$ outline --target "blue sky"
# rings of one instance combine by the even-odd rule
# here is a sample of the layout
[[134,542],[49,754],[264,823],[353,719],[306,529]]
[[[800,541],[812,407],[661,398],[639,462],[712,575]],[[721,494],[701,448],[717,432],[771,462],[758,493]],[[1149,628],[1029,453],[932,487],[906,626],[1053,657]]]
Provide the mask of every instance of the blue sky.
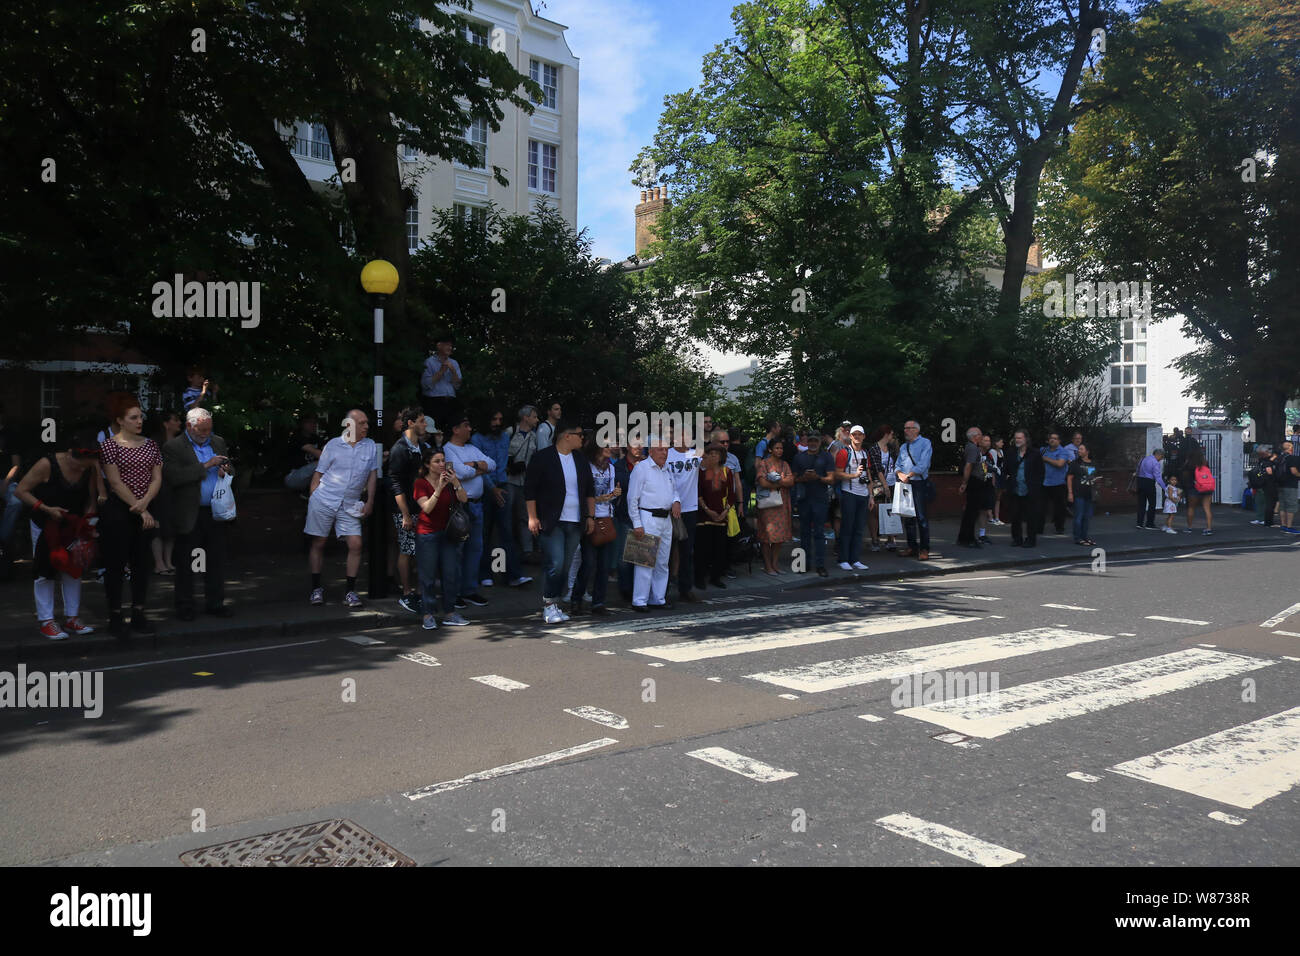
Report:
[[568,26],[566,37],[572,51],[580,60],[578,226],[589,230],[595,255],[617,260],[634,253],[634,207],[640,198],[627,170],[641,148],[652,141],[665,96],[698,85],[702,57],[731,34],[731,0],[547,0],[541,15]]

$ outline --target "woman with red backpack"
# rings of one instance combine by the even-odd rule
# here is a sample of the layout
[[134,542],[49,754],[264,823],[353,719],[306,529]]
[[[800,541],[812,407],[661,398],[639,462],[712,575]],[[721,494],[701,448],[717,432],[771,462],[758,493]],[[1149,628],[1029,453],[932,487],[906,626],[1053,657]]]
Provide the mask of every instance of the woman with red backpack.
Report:
[[1185,468],[1183,483],[1188,499],[1186,518],[1187,524],[1184,533],[1193,533],[1194,516],[1199,507],[1205,514],[1206,528],[1202,531],[1203,535],[1213,535],[1212,500],[1216,485],[1214,476],[1208,465],[1203,447],[1188,435],[1183,450]]

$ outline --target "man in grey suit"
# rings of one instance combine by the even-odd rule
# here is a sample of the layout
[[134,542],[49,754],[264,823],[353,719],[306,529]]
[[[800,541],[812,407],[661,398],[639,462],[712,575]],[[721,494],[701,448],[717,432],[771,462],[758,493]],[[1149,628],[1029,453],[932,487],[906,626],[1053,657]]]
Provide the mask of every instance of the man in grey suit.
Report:
[[225,526],[212,517],[211,501],[218,477],[231,474],[225,441],[213,432],[213,416],[206,410],[195,406],[186,414],[186,430],[162,447],[163,479],[171,489],[176,535],[173,559],[176,568],[175,603],[179,618],[188,621],[194,619],[193,574],[201,552],[206,612],[215,616],[230,617],[233,612],[224,603]]

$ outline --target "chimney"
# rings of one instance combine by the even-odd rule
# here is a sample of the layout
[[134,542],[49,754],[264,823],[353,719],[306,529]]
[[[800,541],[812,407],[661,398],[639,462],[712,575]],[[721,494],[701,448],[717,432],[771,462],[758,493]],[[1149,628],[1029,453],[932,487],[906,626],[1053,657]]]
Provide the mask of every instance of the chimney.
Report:
[[1036,241],[1031,244],[1028,251],[1027,260],[1027,265],[1041,269],[1042,267],[1042,255],[1040,243]]
[[654,187],[648,190],[642,190],[641,201],[635,208],[635,253],[639,258],[648,245],[655,241],[655,237],[649,229],[658,219],[663,210],[667,207],[666,187]]

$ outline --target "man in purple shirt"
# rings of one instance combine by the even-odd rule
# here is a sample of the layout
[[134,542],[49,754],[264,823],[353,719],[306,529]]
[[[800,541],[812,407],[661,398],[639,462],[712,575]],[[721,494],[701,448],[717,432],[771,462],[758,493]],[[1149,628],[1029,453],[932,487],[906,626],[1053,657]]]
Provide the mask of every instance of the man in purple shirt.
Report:
[[1163,449],[1155,449],[1141,461],[1136,472],[1138,501],[1137,522],[1136,526],[1140,529],[1154,529],[1156,510],[1156,487],[1165,492],[1166,485],[1162,475],[1161,462],[1164,456]]

